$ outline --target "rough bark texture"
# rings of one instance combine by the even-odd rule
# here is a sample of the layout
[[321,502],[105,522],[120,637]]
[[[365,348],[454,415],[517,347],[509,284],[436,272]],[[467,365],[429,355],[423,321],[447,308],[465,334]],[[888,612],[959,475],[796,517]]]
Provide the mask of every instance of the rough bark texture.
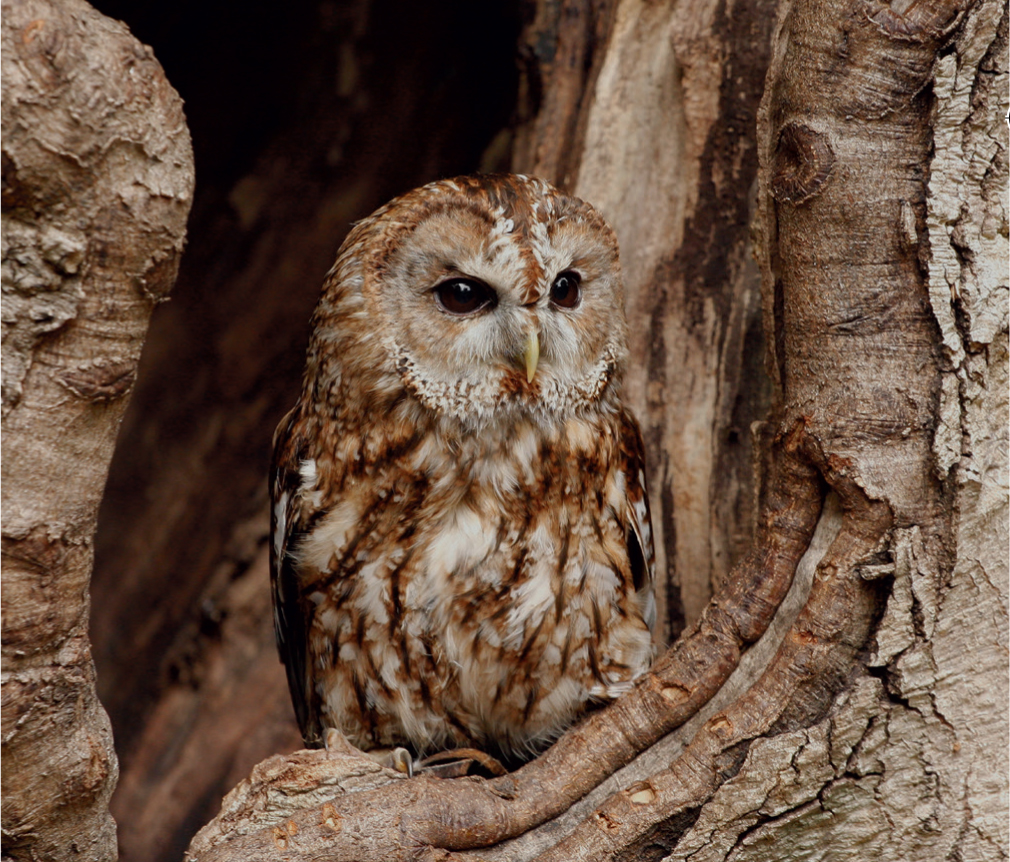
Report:
[[[1007,275],[1006,7],[999,3],[977,3],[962,20],[955,7],[913,7],[904,19],[884,7],[865,6],[833,27],[818,26],[814,3],[786,7],[762,130],[767,157],[765,226],[779,234],[768,236],[766,272],[778,277],[786,267],[783,234],[798,228],[804,207],[824,225],[846,225],[832,245],[870,270],[840,297],[863,300],[854,309],[840,307],[828,332],[807,328],[804,337],[814,345],[832,338],[862,338],[880,390],[908,401],[915,375],[894,376],[885,367],[917,349],[907,341],[916,331],[907,318],[893,324],[908,299],[886,287],[895,277],[910,279],[916,304],[925,307],[929,320],[934,395],[922,400],[923,434],[909,421],[898,442],[892,433],[861,434],[851,465],[869,495],[888,501],[895,515],[887,567],[869,571],[894,578],[866,671],[837,701],[830,716],[817,724],[754,742],[739,773],[719,790],[678,845],[674,858],[751,860],[796,859],[1006,859],[1007,691],[1006,373]],[[822,169],[792,172],[817,184],[810,202],[792,204],[793,186],[775,182],[783,165],[813,166],[802,154],[816,153]],[[834,106],[816,98],[816,89],[838,84],[837,58],[862,66],[860,55],[879,58],[841,90]],[[779,278],[769,276],[766,310],[780,326],[800,311]],[[811,229],[794,244],[817,269],[807,276],[827,292],[834,251],[808,252]],[[831,206],[832,188],[872,169],[885,168],[872,184],[840,201],[836,215],[814,207]],[[796,64],[811,49],[800,69],[812,80],[817,112],[795,92]],[[939,41],[950,25],[958,25],[952,44],[939,55],[918,53]],[[890,91],[870,87],[882,66],[899,72]],[[885,158],[876,142],[905,142],[916,149]],[[855,232],[849,213],[879,211]],[[865,253],[881,232],[889,237],[883,253]],[[806,127],[780,150],[789,123]],[[835,161],[821,184],[826,142]],[[883,38],[885,49],[867,52],[866,42]],[[904,176],[908,191],[884,189]],[[851,370],[835,367],[840,380]]]
[[6,860],[116,859],[116,828],[107,806],[118,774],[108,717],[97,700],[88,631],[89,587],[97,513],[117,432],[132,387],[150,312],[173,286],[193,187],[192,153],[180,101],[152,54],[119,25],[78,1],[20,0],[3,4],[3,637],[3,853]]

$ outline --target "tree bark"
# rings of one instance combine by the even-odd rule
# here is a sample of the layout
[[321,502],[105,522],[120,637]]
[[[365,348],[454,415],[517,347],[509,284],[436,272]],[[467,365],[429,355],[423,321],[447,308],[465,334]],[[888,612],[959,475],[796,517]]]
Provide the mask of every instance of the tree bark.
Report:
[[[1001,4],[913,6],[903,17],[882,6],[864,6],[826,22],[817,4],[795,3],[784,7],[759,130],[763,150],[762,215],[766,322],[775,322],[771,342],[788,377],[813,378],[812,367],[831,358],[830,340],[857,339],[865,345],[866,360],[857,365],[833,364],[828,372],[845,387],[834,396],[821,389],[807,398],[813,412],[844,413],[846,401],[870,382],[876,405],[899,397],[911,407],[916,378],[930,387],[918,400],[919,419],[890,430],[861,410],[845,466],[873,498],[887,501],[894,517],[888,561],[862,575],[894,577],[884,612],[861,669],[825,720],[754,742],[739,773],[721,788],[678,844],[675,858],[761,860],[796,858],[1006,859],[1007,826],[998,812],[1006,785],[1006,515],[1006,424],[1006,145],[1007,12]],[[807,364],[789,368],[797,338]],[[797,301],[806,284],[814,286],[813,296]],[[853,275],[841,281],[839,262]],[[828,314],[810,315],[827,301]]]
[[88,632],[89,586],[97,512],[117,432],[132,386],[150,312],[173,287],[193,185],[192,153],[179,99],[151,54],[119,24],[102,17],[84,3],[26,0],[3,3],[3,681],[3,858],[43,860],[116,859],[116,833],[107,805],[118,775],[109,719],[97,699]]

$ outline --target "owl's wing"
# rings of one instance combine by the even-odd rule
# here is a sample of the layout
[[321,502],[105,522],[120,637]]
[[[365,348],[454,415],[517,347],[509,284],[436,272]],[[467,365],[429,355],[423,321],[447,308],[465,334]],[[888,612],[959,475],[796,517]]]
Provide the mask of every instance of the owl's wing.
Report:
[[297,407],[280,422],[274,437],[271,473],[271,529],[270,564],[275,636],[280,657],[285,666],[289,687],[299,726],[308,747],[318,747],[321,743],[322,730],[308,662],[308,631],[313,607],[304,597],[291,554],[306,529],[299,499],[302,479],[299,469],[301,458],[301,443],[295,431]]
[[637,421],[629,411],[623,409],[621,417],[622,460],[626,486],[628,522],[626,526],[626,538],[634,586],[642,604],[644,619],[650,630],[654,628],[656,617],[656,606],[654,587],[655,556],[645,473],[645,453],[643,440]]

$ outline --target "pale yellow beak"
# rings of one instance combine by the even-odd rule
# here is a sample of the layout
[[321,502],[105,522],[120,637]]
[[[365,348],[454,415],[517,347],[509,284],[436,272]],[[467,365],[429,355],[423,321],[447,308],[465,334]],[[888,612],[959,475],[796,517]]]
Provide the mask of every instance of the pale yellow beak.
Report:
[[530,329],[522,355],[525,363],[527,375],[527,382],[531,383],[534,378],[540,354],[539,345],[538,334],[536,329]]

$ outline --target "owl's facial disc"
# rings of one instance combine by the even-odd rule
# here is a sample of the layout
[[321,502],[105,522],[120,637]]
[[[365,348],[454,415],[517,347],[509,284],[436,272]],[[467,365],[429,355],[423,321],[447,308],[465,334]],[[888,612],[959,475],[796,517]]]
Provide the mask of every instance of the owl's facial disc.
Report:
[[378,333],[388,345],[391,371],[433,413],[458,419],[473,427],[511,416],[537,416],[539,421],[560,418],[599,400],[622,365],[627,350],[622,291],[614,236],[586,205],[572,199],[539,199],[517,208],[515,202],[493,205],[471,199],[434,207],[401,237],[365,289],[374,313],[385,321]]

